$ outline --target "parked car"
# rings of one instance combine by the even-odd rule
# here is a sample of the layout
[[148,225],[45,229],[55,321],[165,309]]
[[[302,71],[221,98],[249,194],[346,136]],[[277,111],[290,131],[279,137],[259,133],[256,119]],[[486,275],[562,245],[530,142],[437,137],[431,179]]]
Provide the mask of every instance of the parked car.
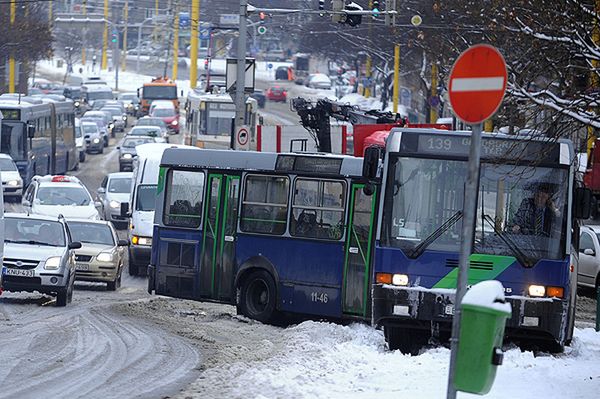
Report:
[[72,299],[75,277],[75,257],[74,250],[81,248],[81,243],[72,241],[68,232],[63,218],[26,214],[6,213],[5,218],[5,228],[4,253],[1,284],[3,290],[14,292],[36,292],[56,296],[56,306],[66,306]]
[[285,89],[280,86],[275,86],[271,87],[267,90],[266,95],[267,100],[271,101],[280,102],[286,102],[287,97],[287,93]]
[[284,66],[280,66],[276,69],[275,74],[275,79],[278,80],[288,80],[289,77],[288,72],[288,67]]
[[102,133],[95,122],[90,120],[82,120],[80,123],[84,138],[86,149],[86,153],[103,153],[104,149],[104,143],[105,141]]
[[126,136],[120,146],[116,146],[119,151],[119,171],[133,171],[133,160],[137,154],[136,150],[136,146],[143,144],[156,142],[155,138],[151,137],[134,137]]
[[330,79],[327,75],[320,73],[317,73],[310,75],[307,81],[305,81],[306,85],[311,88],[318,89],[331,89],[332,84]]
[[127,218],[121,216],[121,203],[128,203],[132,184],[132,172],[119,172],[117,173],[111,173],[106,176],[97,190],[98,201],[102,204],[101,208],[101,212],[103,219],[120,225],[119,227],[127,227]]
[[162,119],[166,126],[168,130],[176,134],[179,134],[179,116],[174,107],[155,107],[151,113],[150,112],[150,117]]
[[264,92],[265,91],[256,89],[250,96],[256,100],[259,108],[264,108],[266,103],[266,97]]
[[83,218],[95,220],[101,219],[97,209],[102,205],[99,203],[95,203],[87,189],[79,179],[73,176],[51,175],[46,176],[34,176],[23,196],[22,205],[25,211],[29,213],[57,217],[61,215],[68,218]]
[[[87,143],[85,138],[80,119],[76,118],[75,121],[75,140],[76,146],[78,153],[79,161],[80,163],[85,162],[87,150]],[[86,124],[92,125],[97,129],[96,125],[90,122],[86,122]]]
[[23,190],[23,181],[15,163],[10,155],[6,154],[0,153],[0,170],[4,199],[12,198],[19,202],[21,201]]
[[94,221],[73,219],[67,222],[72,238],[81,243],[81,248],[75,250],[76,270],[76,281],[99,282],[106,282],[108,291],[114,291],[121,285],[121,279],[124,263],[125,248],[129,243],[125,240],[120,240],[111,222],[103,221]]
[[593,288],[597,289],[600,284],[600,226],[582,226],[580,231],[579,250],[579,258],[577,282],[579,286]]

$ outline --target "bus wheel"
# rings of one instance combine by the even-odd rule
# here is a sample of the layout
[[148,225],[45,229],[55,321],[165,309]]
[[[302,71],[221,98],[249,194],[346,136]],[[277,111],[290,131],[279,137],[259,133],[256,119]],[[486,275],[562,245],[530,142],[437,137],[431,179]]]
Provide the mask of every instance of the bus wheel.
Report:
[[418,355],[421,348],[427,344],[429,340],[429,337],[426,331],[395,327],[384,326],[384,334],[390,350],[400,350],[402,354]]
[[276,300],[277,296],[275,283],[271,275],[267,272],[263,270],[258,270],[251,273],[243,282],[241,286],[240,304],[241,313],[247,317],[253,319],[260,321],[267,324],[273,320],[276,313]]

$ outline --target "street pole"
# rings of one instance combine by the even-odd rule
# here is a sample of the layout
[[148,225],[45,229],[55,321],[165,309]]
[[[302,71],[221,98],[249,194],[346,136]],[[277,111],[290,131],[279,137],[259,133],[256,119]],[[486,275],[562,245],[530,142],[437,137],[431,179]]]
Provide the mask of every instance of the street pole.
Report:
[[393,113],[396,114],[398,113],[399,89],[399,85],[400,63],[400,45],[396,43],[394,50],[394,69],[393,92]]
[[238,37],[237,62],[237,72],[235,88],[235,101],[236,109],[235,122],[234,124],[236,133],[245,123],[246,106],[245,101],[245,81],[246,59],[247,13],[247,0],[240,0],[239,36]]
[[197,82],[197,72],[198,50],[199,21],[200,15],[200,0],[191,0],[191,26],[190,49],[190,88],[192,89],[196,88]]
[[[15,64],[14,51],[11,46],[9,61],[9,87],[8,89],[9,93],[15,93],[16,89]],[[16,0],[10,0],[10,21],[11,29],[12,31],[15,22],[16,12]]]
[[52,25],[53,15],[53,1],[51,0],[48,3],[48,20],[50,24],[51,25]]
[[128,24],[128,0],[125,2],[124,13],[124,22],[123,41],[122,46],[123,48],[123,52],[121,65],[122,71],[126,71],[127,51],[127,46]]
[[[600,87],[600,61],[596,59],[591,59],[592,69],[589,78],[589,86],[593,93]],[[590,124],[587,128],[587,148],[588,160],[591,155],[591,151],[594,146],[596,139],[595,129]],[[595,46],[600,45],[600,27],[597,17],[594,21],[594,26],[592,32],[592,40]],[[596,14],[600,13],[600,0],[595,0],[595,10]],[[589,111],[594,113],[594,108],[590,108]]]
[[138,37],[136,49],[136,54],[137,52],[136,59],[136,73],[140,74],[139,73],[140,65],[140,50],[141,42],[142,30],[143,26],[145,23],[153,20],[153,18],[147,18],[138,25]]
[[[101,70],[105,70],[108,68],[107,59],[108,36],[108,20],[109,16],[108,7],[108,0],[104,0],[104,17],[105,23],[104,21],[103,38],[103,42],[101,62]],[[114,59],[114,54],[113,57]]]
[[366,80],[364,96],[368,98],[371,97],[371,90],[369,82],[370,80],[371,74],[372,60],[370,55],[367,55],[366,64],[366,70],[365,74]]
[[447,393],[447,399],[455,399],[457,392],[453,384],[455,373],[459,342],[460,322],[462,310],[462,299],[467,289],[469,265],[469,258],[472,252],[473,234],[477,204],[478,185],[481,147],[481,138],[482,124],[474,124],[472,128],[467,180],[465,186],[463,209],[463,220],[461,249],[459,257],[459,266],[457,280],[457,286],[454,304],[454,312],[452,326],[451,351],[450,364]]
[[[86,64],[86,44],[87,34],[87,30],[84,26],[83,34],[82,47],[82,56],[81,54],[82,65],[85,66]],[[87,4],[87,0],[83,0],[82,8],[82,12],[85,17],[87,14],[87,7],[86,9]]]
[[178,2],[176,2],[175,10],[174,27],[173,51],[173,53],[172,79],[175,81],[177,78],[178,72],[178,68],[179,34],[179,11]]
[[116,41],[114,42],[113,51],[113,67],[115,71],[115,91],[118,91],[119,79],[119,68],[120,64],[119,60],[120,56],[119,43],[119,36],[118,31],[116,27],[116,25],[113,25],[114,32],[116,32]]

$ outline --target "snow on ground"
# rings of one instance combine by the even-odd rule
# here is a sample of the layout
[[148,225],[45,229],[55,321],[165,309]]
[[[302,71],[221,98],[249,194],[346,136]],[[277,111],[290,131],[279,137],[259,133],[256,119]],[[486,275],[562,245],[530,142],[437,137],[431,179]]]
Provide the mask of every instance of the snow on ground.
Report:
[[[382,334],[365,325],[342,326],[326,323],[306,322],[297,326],[283,330],[284,340],[288,342],[287,349],[266,360],[249,363],[242,362],[206,371],[202,377],[205,383],[217,384],[223,390],[223,397],[268,398],[417,398],[440,398],[445,397],[450,350],[443,348],[430,349],[415,357],[403,355],[398,351],[390,352],[385,349]],[[535,357],[531,352],[521,352],[518,348],[506,351],[504,364],[499,368],[494,386],[486,398],[529,398],[533,396],[545,398],[597,398],[600,391],[600,334],[590,329],[577,330],[573,346],[567,353],[556,356]],[[460,393],[459,397],[467,398],[478,396]]]

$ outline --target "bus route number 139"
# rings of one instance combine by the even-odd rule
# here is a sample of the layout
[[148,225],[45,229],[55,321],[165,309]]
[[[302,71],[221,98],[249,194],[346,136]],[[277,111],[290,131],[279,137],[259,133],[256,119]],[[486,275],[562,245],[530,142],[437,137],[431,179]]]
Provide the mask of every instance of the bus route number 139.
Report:
[[311,292],[311,301],[314,302],[327,303],[328,301],[328,295],[327,293]]

